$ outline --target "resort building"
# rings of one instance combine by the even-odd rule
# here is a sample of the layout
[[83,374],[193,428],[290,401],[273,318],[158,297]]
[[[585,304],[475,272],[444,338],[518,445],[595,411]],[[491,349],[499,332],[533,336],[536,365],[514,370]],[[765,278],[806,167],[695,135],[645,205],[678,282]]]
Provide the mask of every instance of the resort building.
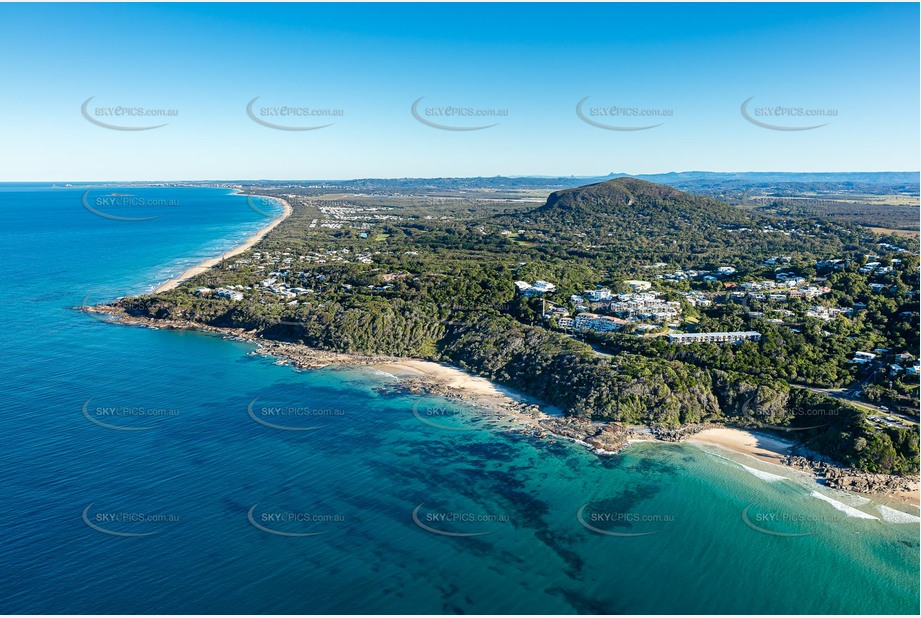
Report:
[[573,327],[579,330],[588,330],[596,332],[610,332],[619,330],[628,322],[618,318],[590,313],[580,313],[575,317]]
[[610,304],[609,311],[626,318],[654,319],[662,322],[676,319],[680,312],[680,302],[674,301],[668,301],[658,298],[658,294],[650,292],[631,294],[620,294],[618,299]]
[[675,334],[669,335],[669,341],[673,343],[683,344],[702,343],[739,343],[746,340],[760,341],[761,337],[761,333],[754,331],[741,331],[739,332],[715,332],[695,333]]

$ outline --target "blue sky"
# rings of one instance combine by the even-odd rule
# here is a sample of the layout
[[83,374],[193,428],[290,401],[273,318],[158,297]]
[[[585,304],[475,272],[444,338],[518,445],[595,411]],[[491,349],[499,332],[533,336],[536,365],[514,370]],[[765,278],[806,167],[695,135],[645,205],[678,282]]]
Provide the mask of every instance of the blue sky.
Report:
[[[0,5],[0,113],[0,181],[61,180],[251,179],[532,175],[592,175],[699,170],[730,171],[917,171],[919,156],[919,8],[917,4],[658,4],[250,5],[246,4],[22,5]],[[105,109],[122,106],[179,111],[167,119],[104,116]],[[342,111],[337,117],[271,116],[262,108],[283,107]],[[258,124],[246,114],[247,103],[259,96],[253,115],[276,125],[330,127],[309,131],[278,130]],[[433,115],[445,107],[508,112],[488,118]],[[147,131],[114,130],[96,125],[81,114],[81,105],[92,96],[87,109],[91,119],[122,127],[168,125]],[[410,112],[419,97],[418,117],[448,127],[496,126],[474,131],[445,130],[424,124]],[[610,130],[591,125],[576,114],[576,104],[584,98],[583,117],[620,129],[662,124],[646,130]],[[610,108],[656,110],[653,120]],[[748,117],[776,128],[764,128],[742,117],[741,105],[749,97]],[[798,110],[822,110],[823,118],[806,117]],[[812,130],[777,130],[819,125]]]

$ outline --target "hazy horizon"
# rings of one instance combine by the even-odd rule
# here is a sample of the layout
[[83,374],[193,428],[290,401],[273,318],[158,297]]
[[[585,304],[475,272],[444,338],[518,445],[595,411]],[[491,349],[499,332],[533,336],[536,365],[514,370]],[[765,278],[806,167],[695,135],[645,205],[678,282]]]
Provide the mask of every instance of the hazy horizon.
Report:
[[0,184],[33,183],[180,183],[191,182],[297,182],[320,181],[341,182],[361,180],[399,180],[410,179],[417,180],[440,179],[514,178],[529,179],[541,178],[554,179],[563,178],[592,179],[606,177],[636,177],[678,174],[741,174],[827,175],[864,174],[913,174],[921,176],[921,171],[911,170],[881,170],[877,171],[857,170],[835,171],[801,171],[793,172],[778,170],[748,171],[685,170],[683,171],[649,172],[615,172],[604,174],[520,174],[453,176],[362,176],[279,178],[224,178],[124,179],[103,179],[99,180],[73,179],[3,180]]

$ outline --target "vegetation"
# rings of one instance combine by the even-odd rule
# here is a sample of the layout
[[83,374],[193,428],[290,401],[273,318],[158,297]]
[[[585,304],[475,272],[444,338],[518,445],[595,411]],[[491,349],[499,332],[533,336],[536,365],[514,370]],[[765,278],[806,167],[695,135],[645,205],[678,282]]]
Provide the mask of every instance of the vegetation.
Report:
[[[172,292],[123,300],[129,312],[255,330],[266,336],[335,351],[402,355],[447,361],[530,394],[582,418],[672,427],[707,421],[725,421],[745,426],[807,428],[796,433],[809,447],[864,470],[902,473],[918,469],[917,427],[880,427],[851,405],[798,387],[840,387],[863,380],[869,396],[917,407],[917,381],[903,375],[888,385],[849,362],[854,351],[882,348],[901,352],[918,349],[918,253],[900,252],[894,270],[882,279],[859,271],[885,241],[857,227],[809,218],[767,216],[637,179],[620,179],[556,192],[535,209],[528,192],[505,187],[499,200],[494,189],[448,197],[393,195],[329,196],[314,187],[277,189],[294,207],[294,214],[251,251],[197,277]],[[679,346],[660,336],[623,333],[587,334],[582,342],[554,328],[556,321],[543,319],[543,299],[517,296],[514,281],[552,280],[556,302],[600,285],[622,290],[624,278],[643,278],[655,264],[664,269],[734,267],[737,273],[720,281],[679,281],[656,285],[670,301],[691,289],[708,293],[710,307],[682,307],[687,323],[698,330],[758,330],[762,340],[734,345],[699,344]],[[831,321],[797,317],[795,325],[765,319],[771,308],[737,303],[730,294],[738,280],[775,276],[765,261],[779,255],[787,256],[784,268],[810,278],[821,277],[832,290],[820,300],[826,305],[864,306],[849,317]],[[217,299],[214,289],[237,287],[243,300]],[[788,313],[802,315],[806,301],[791,299]],[[842,264],[819,271],[818,262],[839,257]],[[194,292],[203,285],[213,292]]]

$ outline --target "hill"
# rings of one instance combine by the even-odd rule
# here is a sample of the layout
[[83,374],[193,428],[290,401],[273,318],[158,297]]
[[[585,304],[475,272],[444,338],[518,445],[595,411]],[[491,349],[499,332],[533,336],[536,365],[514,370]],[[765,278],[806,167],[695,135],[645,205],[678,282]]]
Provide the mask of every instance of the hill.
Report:
[[758,222],[756,217],[710,198],[694,196],[665,185],[628,177],[622,177],[612,180],[554,192],[548,198],[546,204],[527,214],[539,220],[556,220],[584,227],[606,222],[619,229],[655,226],[657,230],[665,228],[710,225],[736,226],[745,225],[754,225]]
[[552,192],[544,205],[532,210],[495,217],[496,221],[510,229],[523,230],[520,238],[541,244],[572,250],[575,243],[592,254],[626,264],[665,262],[692,267],[728,260],[734,264],[743,259],[762,261],[778,254],[811,255],[839,251],[843,244],[859,244],[859,235],[853,230],[819,221],[794,221],[766,217],[712,198],[688,194],[668,186],[628,177]]

